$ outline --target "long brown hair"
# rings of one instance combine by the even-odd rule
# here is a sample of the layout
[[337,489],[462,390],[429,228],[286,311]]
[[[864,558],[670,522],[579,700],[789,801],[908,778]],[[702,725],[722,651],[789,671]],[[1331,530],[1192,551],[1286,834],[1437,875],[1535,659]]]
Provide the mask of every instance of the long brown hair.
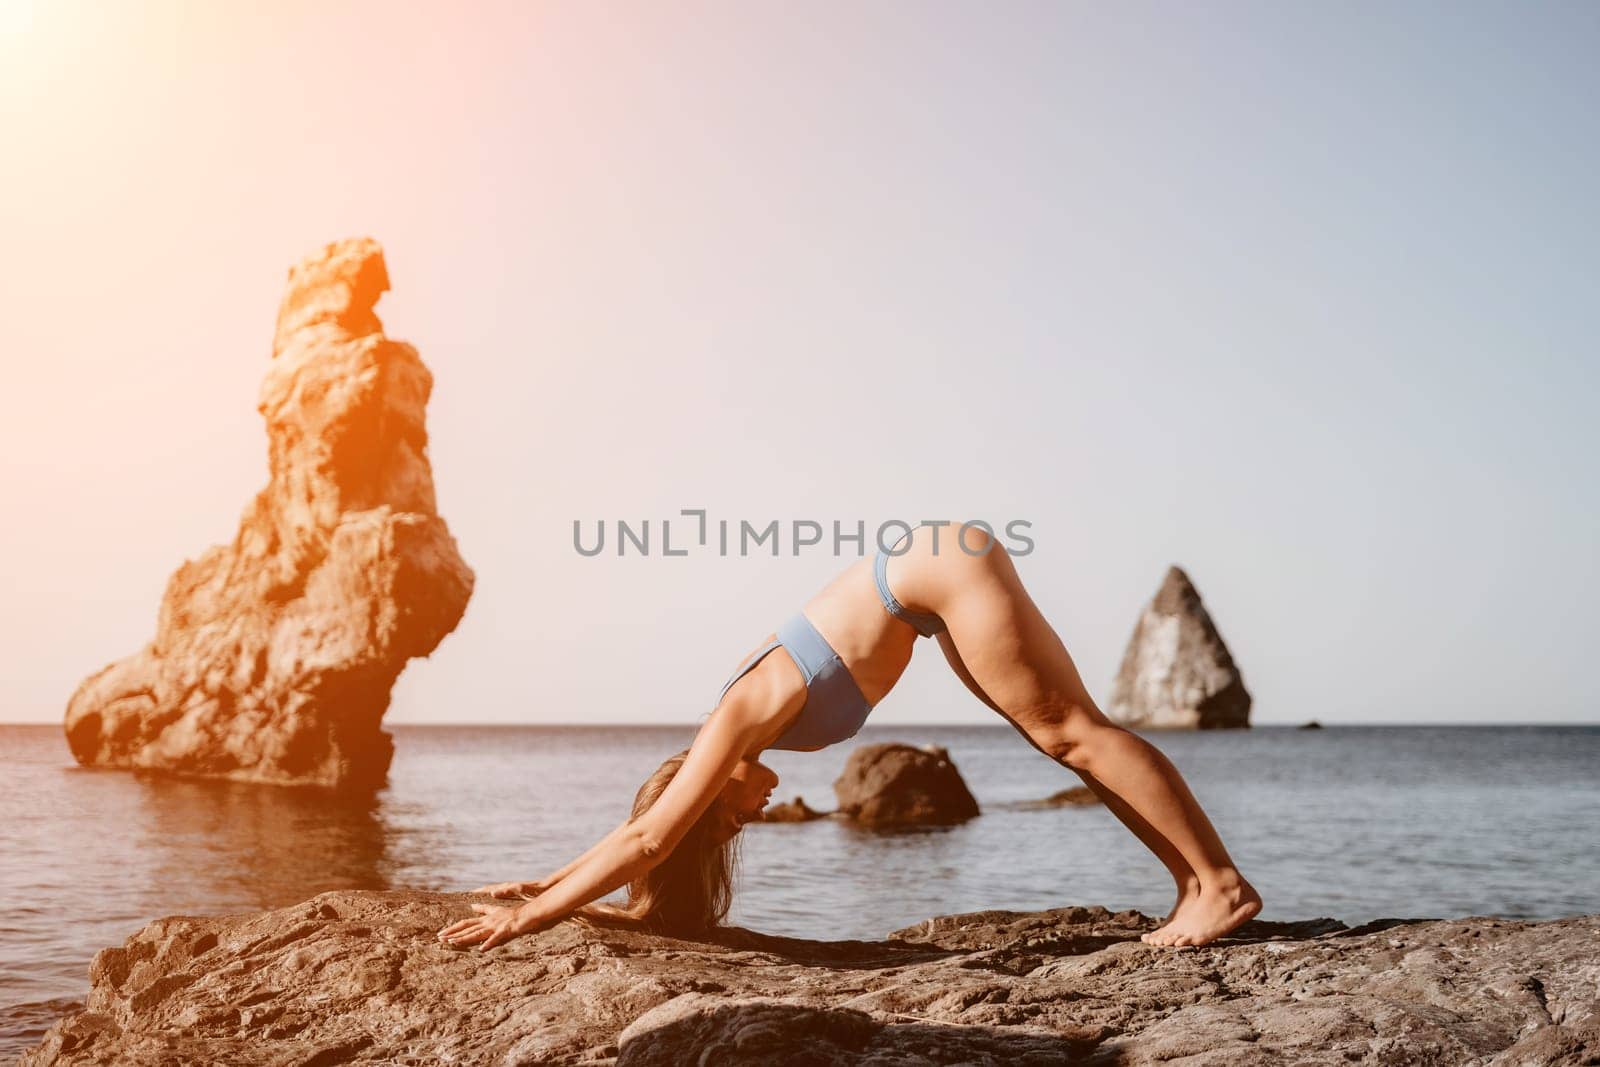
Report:
[[[740,858],[739,842],[741,833],[719,842],[720,805],[714,800],[665,859],[627,885],[627,905],[623,907],[597,901],[576,911],[574,917],[620,920],[657,933],[680,934],[700,932],[722,924],[732,903],[734,881]],[[690,751],[686,749],[666,759],[637,791],[629,821],[635,821],[653,806],[679,771]]]

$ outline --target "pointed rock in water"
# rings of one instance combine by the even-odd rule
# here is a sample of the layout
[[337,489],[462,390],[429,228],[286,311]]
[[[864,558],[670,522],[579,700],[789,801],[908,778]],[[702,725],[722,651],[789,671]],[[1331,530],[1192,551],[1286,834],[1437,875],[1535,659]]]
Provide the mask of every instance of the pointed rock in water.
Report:
[[1333,919],[1247,923],[1228,938],[1198,949],[1158,948],[1137,939],[1159,923],[1137,912],[1072,906],[1034,912],[993,910],[935,917],[877,940],[812,941],[729,927],[683,939],[569,920],[485,952],[444,946],[434,935],[487,898],[402,891],[328,893],[296,906],[252,914],[160,919],[93,959],[87,1002],[21,1056],[20,1067],[337,1064],[514,1064],[719,1065],[820,1064],[1224,1064],[1241,1067],[1293,1064],[1581,1064],[1600,1056],[1594,977],[1600,970],[1600,915],[1536,922],[1473,918],[1448,921],[1382,920],[1351,930]]
[[1248,727],[1251,698],[1243,684],[1241,675],[1190,579],[1181,568],[1172,565],[1156,595],[1139,620],[1126,651],[1112,693],[1107,715],[1125,726],[1167,728]]
[[372,785],[385,780],[393,743],[380,727],[393,683],[409,658],[428,655],[460,621],[475,581],[436,507],[424,416],[433,378],[412,346],[386,338],[373,307],[389,283],[381,248],[369,238],[334,242],[291,269],[257,409],[267,422],[270,481],[244,509],[235,539],[182,564],[168,581],[152,642],[85,679],[69,701],[64,723],[71,751],[81,764],[287,784]]

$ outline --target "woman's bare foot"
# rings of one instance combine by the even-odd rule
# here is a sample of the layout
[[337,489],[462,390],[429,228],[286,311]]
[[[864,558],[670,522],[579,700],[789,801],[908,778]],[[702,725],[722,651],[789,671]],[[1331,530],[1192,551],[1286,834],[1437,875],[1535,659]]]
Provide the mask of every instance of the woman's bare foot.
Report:
[[1163,926],[1142,936],[1141,940],[1153,945],[1176,947],[1204,945],[1228,933],[1258,913],[1262,906],[1261,896],[1236,871],[1207,883],[1203,882],[1197,894],[1179,902],[1172,915]]
[[[1158,928],[1171,922],[1181,908],[1200,894],[1200,884],[1198,879],[1191,879],[1185,882],[1178,884],[1176,901],[1165,917],[1160,922]],[[1141,940],[1149,942],[1150,932],[1141,935]]]

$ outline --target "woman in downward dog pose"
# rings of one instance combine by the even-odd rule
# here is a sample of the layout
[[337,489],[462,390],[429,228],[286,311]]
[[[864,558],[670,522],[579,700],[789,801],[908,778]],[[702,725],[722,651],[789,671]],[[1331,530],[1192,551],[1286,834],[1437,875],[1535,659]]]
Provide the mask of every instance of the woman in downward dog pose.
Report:
[[[778,779],[758,758],[765,749],[813,751],[851,738],[904,672],[919,636],[934,637],[960,680],[1046,756],[1072,770],[1165,865],[1175,881],[1177,901],[1161,927],[1142,936],[1147,943],[1166,946],[1202,945],[1228,933],[1261,910],[1261,898],[1238,870],[1176,768],[1152,744],[1109,721],[1091,699],[1065,646],[1024,589],[1008,552],[981,527],[924,523],[889,550],[852,564],[783,624],[731,677],[689,748],[668,759],[639,790],[630,817],[575,861],[539,882],[497,884],[478,891],[528,900],[515,907],[473,905],[476,914],[438,932],[442,941],[488,949],[572,917],[610,916],[660,931],[687,933],[718,925],[729,909],[736,838],[745,823],[758,817]],[[626,885],[629,898],[624,908],[592,901]]]

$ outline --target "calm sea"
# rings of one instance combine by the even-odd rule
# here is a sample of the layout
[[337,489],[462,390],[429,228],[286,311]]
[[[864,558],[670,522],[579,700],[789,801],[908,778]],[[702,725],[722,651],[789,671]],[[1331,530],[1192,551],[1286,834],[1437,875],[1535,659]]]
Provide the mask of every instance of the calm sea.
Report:
[[[330,889],[402,886],[466,891],[488,881],[540,876],[568,861],[624,817],[638,785],[663,757],[689,744],[694,727],[395,727],[397,750],[388,787],[366,802],[337,804],[317,793],[222,783],[160,781],[74,767],[57,726],[0,726],[0,1056],[27,1046],[85,994],[89,958],[160,915],[232,912],[282,906]],[[1243,869],[1265,895],[1265,918],[1494,915],[1545,918],[1600,911],[1600,727],[1345,727],[1151,735],[1187,777]],[[1078,783],[1004,726],[866,728],[852,742],[815,753],[770,752],[764,758],[783,778],[773,800],[802,795],[815,808],[833,807],[832,784],[853,745],[888,740],[946,745],[985,813],[959,829],[878,837],[835,822],[755,825],[746,830],[741,888],[731,922],[775,933],[818,938],[873,938],[933,915],[986,908],[1035,909],[1087,903],[1161,913],[1170,905],[1170,883],[1158,863],[1102,807],[1031,811],[1008,807]]]

